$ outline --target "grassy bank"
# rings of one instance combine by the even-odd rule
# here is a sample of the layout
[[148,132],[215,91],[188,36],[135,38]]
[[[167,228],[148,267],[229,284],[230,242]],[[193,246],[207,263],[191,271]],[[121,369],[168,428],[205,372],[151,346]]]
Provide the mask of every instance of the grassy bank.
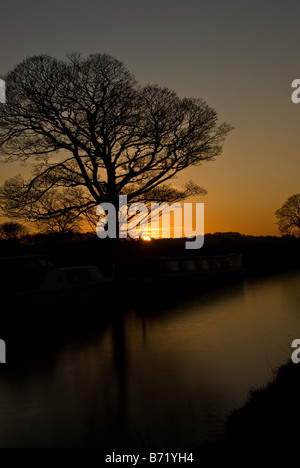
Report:
[[272,462],[283,456],[288,460],[299,453],[300,433],[300,366],[291,362],[274,371],[274,379],[265,387],[250,391],[248,400],[244,406],[234,411],[229,415],[223,440],[217,443],[208,445],[201,450],[200,454],[214,460],[228,459],[235,462],[242,456],[241,463],[253,462],[257,461],[257,465],[251,465],[260,467],[262,456]]

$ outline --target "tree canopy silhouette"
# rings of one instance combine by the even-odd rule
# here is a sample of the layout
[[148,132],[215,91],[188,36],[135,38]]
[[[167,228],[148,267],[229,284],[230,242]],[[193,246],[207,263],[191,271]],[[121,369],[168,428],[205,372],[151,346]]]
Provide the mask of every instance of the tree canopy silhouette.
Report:
[[287,201],[283,204],[281,208],[276,211],[275,214],[278,219],[279,231],[283,234],[295,234],[300,235],[300,194],[296,194],[290,197],[289,197]]
[[23,238],[28,234],[28,230],[26,227],[19,223],[15,222],[6,222],[0,225],[0,240],[19,240]]
[[7,180],[0,190],[0,206],[4,214],[11,217],[35,221],[64,216],[70,212],[72,219],[84,216],[93,222],[97,205],[107,201],[117,206],[118,195],[123,194],[128,196],[128,202],[141,201],[145,203],[159,201],[173,202],[183,200],[191,195],[204,194],[205,190],[192,182],[177,190],[169,183],[178,173],[191,166],[196,166],[221,154],[224,139],[232,127],[226,123],[218,125],[217,113],[201,99],[180,98],[171,90],[154,85],[138,86],[134,78],[121,62],[111,56],[98,54],[85,58],[73,53],[65,62],[45,55],[31,57],[20,63],[5,77],[7,93],[7,104],[0,106],[0,153],[5,161],[17,161],[25,164],[33,162],[33,173],[27,181],[20,174]]

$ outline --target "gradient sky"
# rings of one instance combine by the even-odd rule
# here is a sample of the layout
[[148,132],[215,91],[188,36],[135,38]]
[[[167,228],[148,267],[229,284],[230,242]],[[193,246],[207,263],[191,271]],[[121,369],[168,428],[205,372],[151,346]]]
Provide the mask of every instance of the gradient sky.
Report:
[[[110,54],[121,60],[134,75],[140,84],[157,83],[175,90],[182,97],[200,97],[217,110],[221,122],[225,120],[236,128],[226,140],[223,154],[214,161],[186,171],[176,183],[180,184],[192,178],[208,190],[208,195],[198,200],[205,203],[205,232],[238,231],[245,234],[266,235],[278,233],[274,213],[290,195],[300,192],[299,174],[300,170],[300,106],[291,102],[291,82],[300,76],[300,2],[295,0],[250,1],[236,0],[187,0],[183,1],[173,0],[93,0],[77,1],[53,0],[49,2],[12,0],[1,6],[0,74],[4,74],[29,55],[47,54],[62,58],[75,51],[86,55],[97,52]],[[0,183],[23,170],[15,164],[10,166],[1,164]]]

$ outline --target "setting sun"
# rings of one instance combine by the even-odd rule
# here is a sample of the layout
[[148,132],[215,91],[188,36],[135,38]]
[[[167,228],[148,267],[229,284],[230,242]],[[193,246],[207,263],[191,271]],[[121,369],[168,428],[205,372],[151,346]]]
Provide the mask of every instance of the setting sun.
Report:
[[142,238],[144,239],[142,240],[147,241],[151,241],[152,240],[150,236],[146,236]]

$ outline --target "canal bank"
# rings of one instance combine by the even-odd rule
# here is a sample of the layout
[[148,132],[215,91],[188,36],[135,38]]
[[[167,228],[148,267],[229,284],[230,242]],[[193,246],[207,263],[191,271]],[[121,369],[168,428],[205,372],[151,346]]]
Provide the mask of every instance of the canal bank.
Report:
[[200,457],[208,457],[211,461],[239,461],[241,456],[247,456],[247,463],[251,462],[262,463],[264,458],[270,463],[284,457],[286,463],[291,460],[295,460],[299,453],[299,432],[300,410],[299,398],[300,390],[300,366],[290,361],[273,370],[273,380],[265,386],[250,390],[247,402],[241,407],[230,412],[227,419],[223,436],[219,441],[204,445],[194,452]]

